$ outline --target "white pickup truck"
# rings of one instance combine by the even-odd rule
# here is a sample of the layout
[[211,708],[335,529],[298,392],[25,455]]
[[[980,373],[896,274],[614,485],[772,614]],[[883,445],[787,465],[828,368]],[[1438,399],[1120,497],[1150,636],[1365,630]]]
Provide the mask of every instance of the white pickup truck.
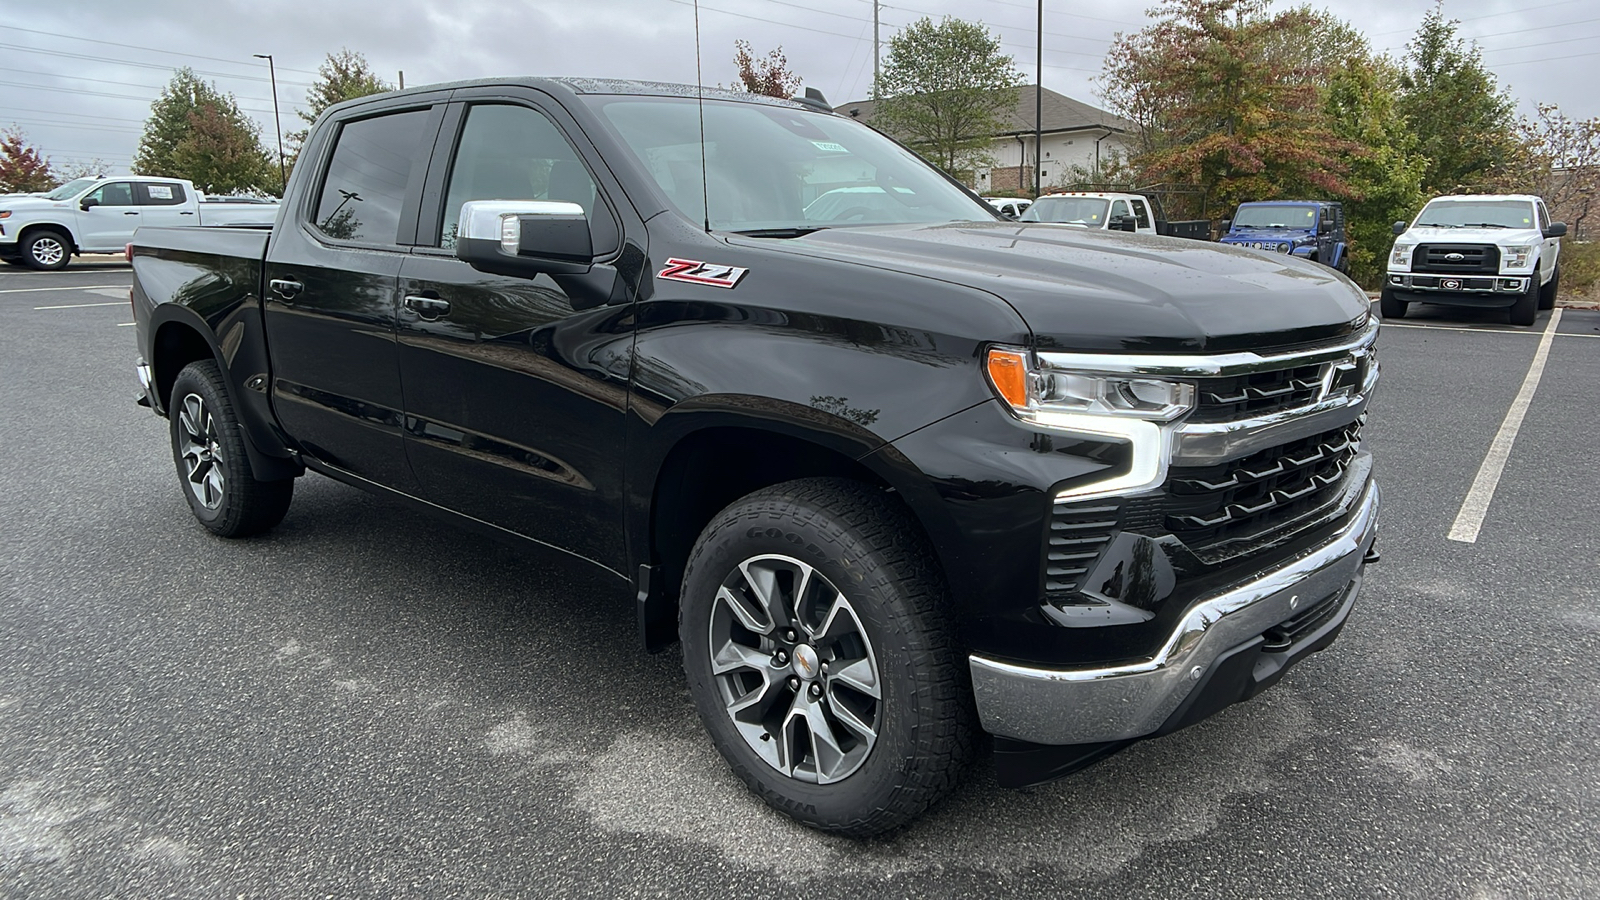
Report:
[[1383,318],[1403,318],[1410,303],[1421,302],[1476,308],[1507,308],[1511,324],[1527,326],[1535,323],[1537,311],[1553,307],[1559,285],[1559,239],[1568,232],[1565,223],[1552,222],[1543,199],[1530,195],[1456,195],[1431,199],[1413,223],[1394,222],[1395,239],[1380,300]]
[[278,205],[207,202],[188,180],[142,176],[113,176],[73,180],[44,195],[0,198],[0,261],[42,270],[63,269],[75,253],[121,253],[140,226],[229,225],[271,225],[277,217]]

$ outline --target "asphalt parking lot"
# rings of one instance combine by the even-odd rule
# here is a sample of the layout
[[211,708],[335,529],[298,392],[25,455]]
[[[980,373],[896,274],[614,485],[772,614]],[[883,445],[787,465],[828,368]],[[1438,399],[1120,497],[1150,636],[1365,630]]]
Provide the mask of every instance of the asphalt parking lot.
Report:
[[[1087,897],[1591,898],[1600,895],[1600,522],[1599,312],[1542,313],[1532,330],[1423,307],[1379,337],[1384,376],[1368,430],[1383,484],[1382,554],[1343,638],[1257,698],[1187,731],[1136,746],[1066,781],[1024,792],[1001,791],[981,765],[953,801],[900,835],[863,844],[817,835],[769,812],[728,773],[696,722],[675,652],[649,657],[637,649],[631,608],[552,562],[529,558],[323,478],[303,478],[287,521],[267,538],[230,544],[193,523],[176,485],[163,422],[136,405],[126,267],[102,263],[55,273],[0,273],[0,897]],[[1488,458],[1505,462],[1491,497],[1465,513],[1478,521],[1473,542],[1451,539]],[[1541,379],[1528,399],[1528,371],[1542,359]]]

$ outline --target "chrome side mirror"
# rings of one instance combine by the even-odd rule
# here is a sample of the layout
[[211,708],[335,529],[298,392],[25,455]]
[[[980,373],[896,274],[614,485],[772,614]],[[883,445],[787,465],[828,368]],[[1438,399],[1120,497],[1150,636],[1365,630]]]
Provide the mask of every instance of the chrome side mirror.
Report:
[[581,275],[589,272],[594,260],[592,235],[583,208],[576,203],[532,200],[483,200],[464,202],[458,221],[458,232],[455,247],[457,257],[476,269],[495,274],[529,277],[539,274]]

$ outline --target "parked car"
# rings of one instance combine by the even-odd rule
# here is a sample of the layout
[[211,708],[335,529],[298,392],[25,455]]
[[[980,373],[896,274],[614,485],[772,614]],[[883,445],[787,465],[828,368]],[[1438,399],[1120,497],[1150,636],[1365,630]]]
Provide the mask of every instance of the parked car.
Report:
[[1163,219],[1158,205],[1149,197],[1136,193],[1078,192],[1058,192],[1041,196],[1022,217],[1022,221],[1063,224],[1095,230],[1106,230],[1210,240],[1210,222],[1203,220],[1174,222]]
[[74,254],[121,252],[140,226],[271,225],[277,215],[277,205],[201,203],[199,194],[188,180],[141,176],[114,176],[76,179],[38,197],[9,198],[0,202],[0,260],[42,270],[65,268]]
[[1025,198],[984,197],[983,199],[1008,219],[1019,219],[1032,204],[1032,200]]
[[1421,302],[1473,308],[1506,308],[1512,325],[1532,326],[1539,310],[1553,307],[1559,287],[1560,238],[1568,232],[1565,223],[1551,222],[1544,200],[1534,195],[1458,195],[1433,198],[1411,223],[1395,222],[1395,239],[1379,304],[1384,318],[1403,318],[1410,303]]
[[[1019,787],[1060,777],[1135,742],[1179,730],[1273,685],[1290,666],[1335,641],[1357,599],[1376,538],[1379,490],[1360,434],[1378,375],[1368,298],[1338,275],[1205,244],[1005,220],[965,187],[859,121],[808,105],[742,93],[613,80],[500,78],[390,92],[330,106],[309,132],[275,228],[141,229],[130,250],[141,401],[167,419],[178,488],[202,526],[225,538],[263,533],[287,514],[296,478],[309,469],[585,569],[633,605],[646,649],[680,644],[689,692],[711,739],[740,778],[767,803],[806,824],[850,835],[874,834],[910,821],[954,788],[986,729],[1000,784]],[[836,193],[842,224],[807,217],[806,206],[867,179],[879,190]],[[865,197],[898,211],[892,223],[843,215]]]
[[1219,241],[1223,243],[1294,256],[1321,263],[1342,272],[1348,267],[1345,219],[1341,203],[1330,201],[1265,201],[1240,203],[1231,221],[1228,232]]

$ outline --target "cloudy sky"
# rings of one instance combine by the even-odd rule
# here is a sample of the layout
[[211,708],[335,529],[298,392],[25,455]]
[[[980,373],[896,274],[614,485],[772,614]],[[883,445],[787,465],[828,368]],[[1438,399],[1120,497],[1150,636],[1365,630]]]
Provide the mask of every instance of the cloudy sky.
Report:
[[[274,142],[272,97],[266,63],[251,54],[274,54],[285,132],[301,127],[295,114],[323,56],[344,46],[364,53],[383,77],[409,85],[496,75],[585,75],[693,82],[695,77],[694,11],[690,0],[429,0],[141,0],[137,3],[91,1],[30,5],[28,16],[0,16],[0,128],[15,124],[57,164],[101,158],[116,171],[128,170],[149,105],[176,67],[187,65],[234,96],[261,123],[267,144]],[[1593,86],[1600,69],[1600,6],[1592,0],[1446,0],[1444,9],[1483,48],[1485,61],[1526,113],[1539,102],[1554,103],[1576,118],[1600,117],[1600,95]],[[761,52],[781,44],[793,70],[837,104],[864,97],[871,78],[873,0],[704,0],[699,8],[705,82],[733,83],[733,43],[743,37]],[[1095,81],[1114,35],[1144,27],[1149,0],[1102,0],[1094,4],[1044,0],[1044,86],[1097,105]],[[1036,5],[1028,0],[909,0],[881,4],[882,38],[920,17],[950,15],[983,22],[996,32],[1029,80],[1033,79]],[[1433,0],[1338,0],[1327,8],[1365,31],[1374,48],[1399,56]]]

